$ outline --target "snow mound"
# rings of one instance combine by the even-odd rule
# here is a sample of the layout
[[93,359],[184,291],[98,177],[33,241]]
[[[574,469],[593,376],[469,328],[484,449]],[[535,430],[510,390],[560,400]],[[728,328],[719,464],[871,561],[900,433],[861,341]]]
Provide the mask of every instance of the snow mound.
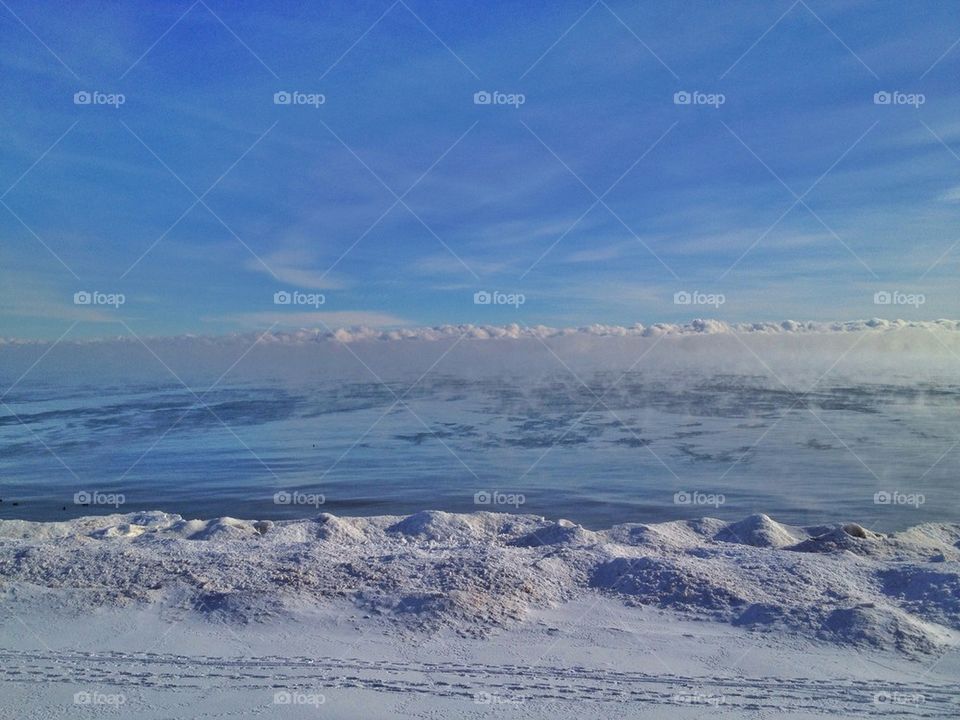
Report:
[[316,537],[322,540],[333,543],[360,542],[366,542],[367,538],[361,530],[348,520],[342,519],[329,513],[323,513],[315,519],[319,526],[316,533]]
[[957,573],[930,569],[926,567],[912,565],[901,567],[896,567],[881,571],[878,576],[885,594],[900,601],[902,607],[923,618],[949,627],[955,630],[960,630],[960,577]]
[[340,607],[349,602],[392,627],[435,630],[444,627],[463,635],[481,635],[524,619],[531,611],[602,594],[632,605],[647,605],[701,619],[729,623],[747,631],[772,632],[909,654],[937,653],[960,644],[960,524],[929,524],[891,535],[879,535],[857,525],[793,528],[760,514],[731,524],[713,518],[646,525],[626,524],[595,532],[565,520],[551,521],[537,516],[482,512],[463,514],[429,511],[403,517],[342,518],[326,513],[312,519],[275,521],[222,518],[199,520],[161,513],[118,514],[53,523],[0,522],[0,611],[18,599],[40,594],[80,614],[104,607],[132,603],[157,604],[175,614],[192,612],[216,622],[247,623],[316,606]]
[[169,528],[171,532],[178,534],[190,540],[200,540],[250,538],[261,534],[252,522],[226,517],[222,517],[207,521],[199,520],[182,520],[173,524]]
[[91,533],[91,537],[108,538],[130,538],[140,536],[148,529],[143,525],[127,523],[121,523],[119,524],[110,526],[95,531]]
[[913,617],[901,610],[887,606],[877,606],[870,603],[850,608],[840,608],[832,611],[824,621],[820,636],[833,640],[839,639],[846,644],[884,649],[894,648],[903,653],[920,655],[933,653],[942,644],[936,640],[946,640],[947,634],[932,625]]
[[728,524],[720,520],[711,518],[702,518],[694,520],[672,521],[652,525],[642,524],[622,524],[613,527],[607,534],[608,540],[622,544],[642,546],[647,545],[664,549],[689,549],[702,546],[706,538],[712,538]]
[[955,545],[955,537],[951,526],[923,526],[892,534],[879,534],[852,523],[841,526],[818,528],[804,528],[810,538],[784,549],[798,552],[830,554],[848,552],[861,556],[894,561],[931,561],[960,560],[960,553]]
[[698,566],[692,563],[684,564],[646,557],[633,558],[616,558],[597,567],[590,580],[590,586],[634,597],[639,603],[686,611],[705,612],[718,617],[728,618],[731,609],[746,604],[746,599],[742,597],[730,578],[712,572],[709,566]]
[[388,532],[412,538],[417,538],[437,542],[446,542],[485,539],[496,536],[499,530],[499,523],[494,515],[487,513],[476,513],[469,515],[455,514],[439,511],[422,511],[403,519],[387,528]]
[[754,630],[776,630],[788,632],[797,627],[810,625],[814,620],[815,613],[806,609],[785,607],[784,605],[773,602],[752,603],[738,616],[732,621],[732,625],[750,628]]
[[876,555],[882,540],[882,536],[865,529],[858,524],[849,524],[841,527],[836,527],[823,534],[817,535],[787,548],[797,552],[822,553],[832,553],[847,551],[863,555]]
[[543,528],[526,534],[509,542],[509,545],[517,547],[535,547],[555,545],[566,545],[581,546],[598,542],[599,538],[597,534],[567,520],[561,519]]
[[43,539],[63,538],[86,533],[92,534],[100,532],[113,525],[125,524],[153,529],[167,527],[173,523],[182,519],[179,515],[165,513],[158,511],[83,517],[68,521],[50,522],[36,522],[20,520],[0,520],[0,538]]
[[728,524],[714,536],[714,539],[723,542],[742,544],[758,547],[779,548],[796,544],[809,537],[800,528],[794,528],[775,522],[765,514],[754,514],[740,521]]

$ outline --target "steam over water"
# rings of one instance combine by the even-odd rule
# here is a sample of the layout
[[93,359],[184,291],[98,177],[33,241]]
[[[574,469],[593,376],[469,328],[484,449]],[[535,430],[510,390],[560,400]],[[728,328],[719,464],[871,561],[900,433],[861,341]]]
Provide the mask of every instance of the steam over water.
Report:
[[199,385],[193,393],[178,383],[64,389],[37,385],[16,389],[4,399],[9,409],[0,418],[1,517],[50,520],[111,511],[121,498],[120,510],[161,509],[189,516],[302,517],[323,511],[351,515],[417,512],[421,509],[518,511],[572,519],[592,527],[709,515],[733,520],[760,511],[794,524],[854,520],[883,531],[922,522],[954,520],[957,503],[956,425],[960,387],[913,383],[824,382],[808,394],[791,391],[761,375],[672,376],[599,371],[575,377],[562,371],[532,377],[500,375],[470,380],[442,373],[401,381],[221,384],[205,395]]

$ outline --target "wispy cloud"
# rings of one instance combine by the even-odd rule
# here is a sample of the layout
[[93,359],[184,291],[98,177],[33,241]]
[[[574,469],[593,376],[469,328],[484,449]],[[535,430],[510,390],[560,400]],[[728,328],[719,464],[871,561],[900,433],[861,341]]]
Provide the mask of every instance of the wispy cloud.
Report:
[[410,321],[388,313],[344,310],[345,311],[315,312],[264,312],[242,313],[223,316],[212,316],[201,318],[207,322],[228,322],[244,328],[260,328],[272,326],[287,328],[316,328],[369,327],[374,328],[410,326]]
[[[424,6],[417,14],[479,74],[480,82],[406,12],[392,11],[340,61],[336,60],[376,17],[362,4],[327,13],[314,7],[239,9],[227,21],[245,45],[200,7],[172,27],[184,8],[106,11],[88,5],[69,12],[49,0],[16,11],[82,79],[77,79],[16,22],[0,48],[8,113],[0,113],[2,193],[26,171],[0,205],[3,334],[57,337],[56,321],[83,319],[77,333],[97,334],[114,314],[69,304],[74,285],[109,287],[147,250],[124,287],[138,331],[172,333],[249,328],[259,323],[400,325],[409,322],[603,323],[678,319],[669,299],[678,288],[710,290],[726,270],[724,319],[745,321],[795,314],[818,319],[849,317],[861,285],[917,289],[930,297],[925,312],[960,317],[960,297],[942,290],[956,264],[956,207],[960,200],[960,100],[956,13],[949,3],[928,3],[923,12],[895,2],[869,12],[858,2],[815,8],[827,29],[798,4],[767,36],[762,35],[785,9],[760,2],[722,6],[669,0],[658,9],[622,2],[590,12],[566,37],[561,35],[585,9],[573,0],[516,13],[506,6],[470,20]],[[282,312],[269,301],[281,289],[329,294],[319,313]],[[474,305],[471,293],[483,288],[524,293],[529,301],[515,309]],[[726,102],[715,107],[673,102],[677,90],[723,93]],[[125,94],[120,107],[73,104],[79,90]],[[326,102],[314,106],[273,103],[278,90],[324,94]],[[474,104],[474,92],[524,93],[523,105]],[[925,94],[918,106],[874,103],[877,91]],[[639,37],[682,78],[678,80],[637,41]],[[77,283],[38,239],[83,279]],[[75,123],[76,127],[49,152],[52,142]],[[317,82],[317,62],[331,72]],[[702,27],[723,28],[704,37]]]
[[300,250],[286,250],[266,254],[259,259],[251,258],[246,261],[245,267],[249,270],[266,274],[273,278],[280,283],[285,283],[299,288],[314,289],[340,289],[344,287],[343,280],[335,277],[316,266],[316,260],[307,252]]
[[941,195],[940,198],[943,201],[953,203],[960,202],[960,186],[957,186],[950,189]]

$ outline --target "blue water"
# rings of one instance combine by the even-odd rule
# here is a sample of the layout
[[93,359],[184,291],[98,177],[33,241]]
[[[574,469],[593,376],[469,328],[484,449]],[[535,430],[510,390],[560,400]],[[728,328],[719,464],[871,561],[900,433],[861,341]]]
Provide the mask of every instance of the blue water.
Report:
[[[337,514],[404,514],[428,508],[455,511],[491,510],[570,518],[591,527],[701,516],[738,518],[757,511],[798,525],[853,520],[882,531],[929,521],[958,521],[957,424],[960,388],[837,383],[805,398],[770,386],[760,378],[728,375],[689,383],[630,374],[608,391],[615,378],[597,374],[586,387],[568,378],[466,380],[437,376],[408,391],[408,384],[336,383],[306,387],[271,385],[218,387],[201,399],[179,385],[96,388],[19,387],[4,399],[10,410],[0,409],[0,517],[46,520],[110,512],[121,495],[119,510],[160,509],[189,516],[302,517],[325,511]],[[877,491],[899,492],[899,503],[876,504]],[[698,503],[683,503],[683,492],[697,493]]]

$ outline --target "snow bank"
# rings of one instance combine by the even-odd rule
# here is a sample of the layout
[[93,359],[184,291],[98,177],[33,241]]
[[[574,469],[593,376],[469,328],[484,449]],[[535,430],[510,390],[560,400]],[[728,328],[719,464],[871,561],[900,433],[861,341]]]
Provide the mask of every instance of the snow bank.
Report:
[[729,524],[712,518],[647,525],[622,524],[605,531],[590,531],[568,521],[513,514],[423,512],[406,517],[341,518],[325,513],[314,519],[272,522],[233,519],[191,520],[161,512],[140,512],[47,523],[0,520],[0,569],[5,599],[50,596],[82,613],[104,606],[154,602],[177,611],[191,609],[228,622],[243,623],[284,614],[300,607],[350,601],[363,610],[412,629],[451,628],[464,635],[481,635],[520,620],[532,609],[554,606],[596,594],[759,631],[789,633],[812,640],[924,655],[958,644],[960,634],[960,524],[925,525],[887,536],[853,525],[802,528],[783,525],[762,514]]

